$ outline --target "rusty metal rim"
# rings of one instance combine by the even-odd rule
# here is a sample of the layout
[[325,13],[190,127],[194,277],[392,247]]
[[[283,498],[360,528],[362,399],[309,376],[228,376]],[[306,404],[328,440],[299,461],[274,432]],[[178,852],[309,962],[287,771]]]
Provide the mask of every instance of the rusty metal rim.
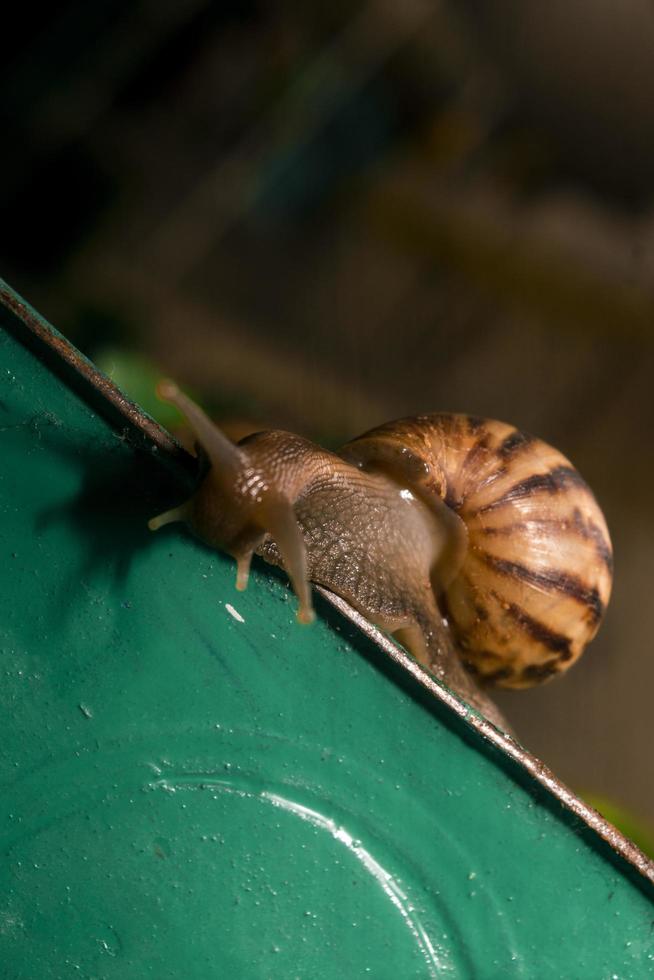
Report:
[[[585,803],[552,773],[550,769],[509,735],[501,731],[440,684],[400,647],[357,612],[344,600],[320,586],[315,586],[324,599],[355,625],[390,659],[415,679],[423,690],[457,716],[481,737],[522,768],[563,806],[594,832],[634,869],[654,885],[654,861],[592,807]],[[82,389],[94,394],[93,407],[100,410],[112,425],[116,425],[116,413],[165,459],[167,457],[187,472],[192,461],[171,435],[122,393],[110,379],[95,368],[93,364],[16,294],[7,284],[0,280],[0,303],[18,319],[31,340],[57,364],[72,370],[83,383]]]

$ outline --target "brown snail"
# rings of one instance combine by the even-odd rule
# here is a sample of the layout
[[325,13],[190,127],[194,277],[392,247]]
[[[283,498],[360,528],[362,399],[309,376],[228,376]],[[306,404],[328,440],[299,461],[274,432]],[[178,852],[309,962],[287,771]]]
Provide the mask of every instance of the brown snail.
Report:
[[[200,538],[237,558],[237,588],[245,589],[253,552],[286,569],[299,600],[298,619],[306,623],[313,618],[309,580],[319,582],[344,598],[370,620],[398,637],[421,662],[474,704],[481,702],[471,672],[480,682],[515,688],[536,684],[570,667],[597,631],[612,589],[612,549],[604,517],[589,487],[565,457],[549,445],[500,422],[453,414],[426,415],[385,424],[348,443],[337,455],[282,430],[259,432],[233,445],[190,399],[169,382],[160,384],[159,395],[183,411],[211,466],[191,500],[149,522],[151,530],[175,520],[185,520]],[[468,671],[462,669],[451,648],[455,648]]]

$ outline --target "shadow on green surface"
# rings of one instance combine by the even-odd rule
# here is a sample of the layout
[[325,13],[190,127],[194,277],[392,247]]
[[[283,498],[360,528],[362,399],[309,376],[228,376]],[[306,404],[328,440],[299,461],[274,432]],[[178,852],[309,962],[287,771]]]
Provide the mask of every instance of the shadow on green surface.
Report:
[[88,445],[78,447],[70,443],[70,433],[65,440],[51,439],[48,449],[66,458],[66,463],[83,474],[79,491],[66,501],[53,504],[35,515],[35,533],[41,534],[60,524],[78,541],[83,558],[64,588],[74,588],[80,580],[86,580],[99,573],[108,577],[118,586],[126,580],[134,554],[153,545],[153,537],[147,526],[149,518],[182,500],[187,492],[183,486],[176,486],[170,475],[151,455],[139,450],[126,451],[119,443],[114,452],[88,450]]

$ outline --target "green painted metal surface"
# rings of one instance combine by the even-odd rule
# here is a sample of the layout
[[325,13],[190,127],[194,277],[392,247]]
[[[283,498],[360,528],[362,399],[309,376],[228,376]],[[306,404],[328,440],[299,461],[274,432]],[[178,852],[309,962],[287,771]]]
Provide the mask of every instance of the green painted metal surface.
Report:
[[245,595],[234,592],[234,564],[172,527],[151,537],[145,519],[174,500],[155,455],[137,452],[8,330],[13,316],[4,309],[0,342],[0,550],[2,574],[0,637],[0,976],[14,980],[60,978],[356,978],[644,977],[654,973],[654,908],[651,887],[524,773],[426,695],[325,602],[313,627],[297,626],[294,599],[282,578],[259,566]]

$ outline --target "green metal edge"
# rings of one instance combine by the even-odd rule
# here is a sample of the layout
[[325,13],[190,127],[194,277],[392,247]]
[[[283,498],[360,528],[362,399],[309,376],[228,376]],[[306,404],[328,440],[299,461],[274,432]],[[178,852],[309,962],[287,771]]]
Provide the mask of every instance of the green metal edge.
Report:
[[[639,976],[652,959],[652,862],[565,788],[536,760],[440,686],[399,648],[332,596],[319,604],[322,622],[307,636],[293,623],[289,594],[279,577],[255,571],[254,591],[237,600],[247,623],[262,615],[259,640],[246,637],[232,614],[218,621],[193,592],[179,614],[157,603],[144,614],[149,624],[160,622],[165,638],[155,644],[158,658],[169,634],[185,644],[190,678],[198,669],[214,694],[206,703],[194,687],[193,701],[178,718],[174,691],[161,688],[180,676],[174,646],[157,668],[151,656],[133,698],[131,674],[121,705],[104,676],[109,667],[123,685],[135,637],[148,625],[130,613],[127,633],[119,623],[128,611],[98,587],[104,571],[89,558],[74,578],[80,596],[79,620],[61,628],[58,650],[66,669],[51,664],[57,691],[40,697],[35,660],[43,665],[44,624],[27,622],[20,601],[3,613],[5,756],[0,773],[5,790],[0,836],[6,858],[0,892],[7,899],[0,914],[0,951],[12,977],[67,975],[65,874],[86,900],[72,904],[81,927],[74,935],[87,976],[341,975],[360,953],[377,976],[569,976],[571,948],[587,957],[576,976]],[[69,453],[66,416],[83,470],[87,454],[94,467],[104,455],[107,475],[139,458],[146,470],[139,473],[146,506],[173,492],[176,472],[184,482],[191,469],[171,440],[172,465],[157,484],[165,435],[150,436],[135,407],[123,411],[120,393],[107,398],[106,378],[100,385],[88,363],[76,376],[76,352],[4,285],[2,324],[68,387],[49,392],[58,405],[33,404],[33,414],[1,430],[37,468],[48,459],[54,489],[59,478],[74,505],[66,519],[78,552],[63,559],[56,523],[18,541],[37,561],[61,564],[47,573],[61,578],[86,552],[80,531],[93,535],[99,513],[88,508],[89,486],[64,467],[56,479],[52,455]],[[149,819],[177,832],[155,834],[150,846],[157,862],[171,859],[171,839],[186,860],[169,863],[189,892],[199,892],[221,910],[229,947],[204,960],[221,933],[201,903],[188,899],[194,915],[175,903],[171,877],[157,893],[151,866],[140,915],[131,910],[146,936],[130,935],[128,909],[121,909],[120,892],[135,888],[133,861],[105,813],[118,805],[141,814],[130,829],[136,839]],[[225,881],[226,863],[213,856],[210,878],[187,839],[186,813],[178,808],[163,819],[166,800],[193,800],[194,828],[213,826],[207,802],[223,806],[223,822],[235,835],[234,800],[246,809],[258,843],[267,886],[252,884],[252,840],[231,839],[240,862],[238,887],[231,881],[222,907],[215,881]],[[166,598],[185,588],[184,575],[209,579],[213,590],[233,598],[231,565],[190,540],[168,536],[139,552],[141,578],[165,579]],[[264,950],[254,937],[235,932],[239,888],[247,917],[267,939],[314,888],[315,868],[300,866],[297,853],[317,851],[327,877],[320,893],[323,926],[317,948],[306,954],[307,922]],[[278,895],[265,915],[259,910],[278,871],[265,843],[274,828],[270,813],[292,819],[292,853],[284,855],[296,892],[283,900]],[[86,617],[113,616],[110,659],[97,670],[89,651],[90,637],[79,636]],[[198,645],[186,639],[200,620],[217,636],[206,644],[230,683],[217,686]],[[156,926],[162,900],[168,929],[185,922],[182,960],[168,973],[174,952]],[[115,526],[115,514],[104,511],[106,537],[139,537],[142,518]],[[4,498],[3,549],[13,534],[20,509]],[[115,847],[113,865],[105,865],[89,845],[89,826],[93,838]],[[77,854],[54,833],[77,819]],[[113,698],[116,715],[104,731],[95,703]],[[163,756],[159,729],[170,715],[178,720]],[[129,589],[151,605],[156,598],[130,572]],[[252,972],[223,973],[247,949]],[[71,796],[71,776],[84,759],[86,782]],[[24,567],[12,601],[40,566]],[[26,506],[36,489],[16,474]],[[355,888],[367,897],[350,922]],[[60,972],[38,972],[57,952]],[[45,381],[32,384],[30,402],[40,402]],[[32,697],[17,696],[23,678],[31,677]],[[77,859],[81,855],[96,871],[87,881]],[[283,775],[290,758],[303,780]],[[39,870],[57,865],[44,889]],[[56,610],[51,582],[41,598]],[[98,868],[114,883],[98,890]],[[227,724],[252,715],[255,727]],[[111,430],[100,430],[95,412],[109,420]],[[32,630],[39,641],[31,648],[22,635]],[[392,923],[402,920],[407,949]],[[265,799],[270,810],[263,818],[257,807]],[[216,765],[216,758],[248,759]],[[367,922],[375,908],[379,929]],[[336,922],[337,945],[328,940]],[[283,637],[283,650],[269,636]]]

